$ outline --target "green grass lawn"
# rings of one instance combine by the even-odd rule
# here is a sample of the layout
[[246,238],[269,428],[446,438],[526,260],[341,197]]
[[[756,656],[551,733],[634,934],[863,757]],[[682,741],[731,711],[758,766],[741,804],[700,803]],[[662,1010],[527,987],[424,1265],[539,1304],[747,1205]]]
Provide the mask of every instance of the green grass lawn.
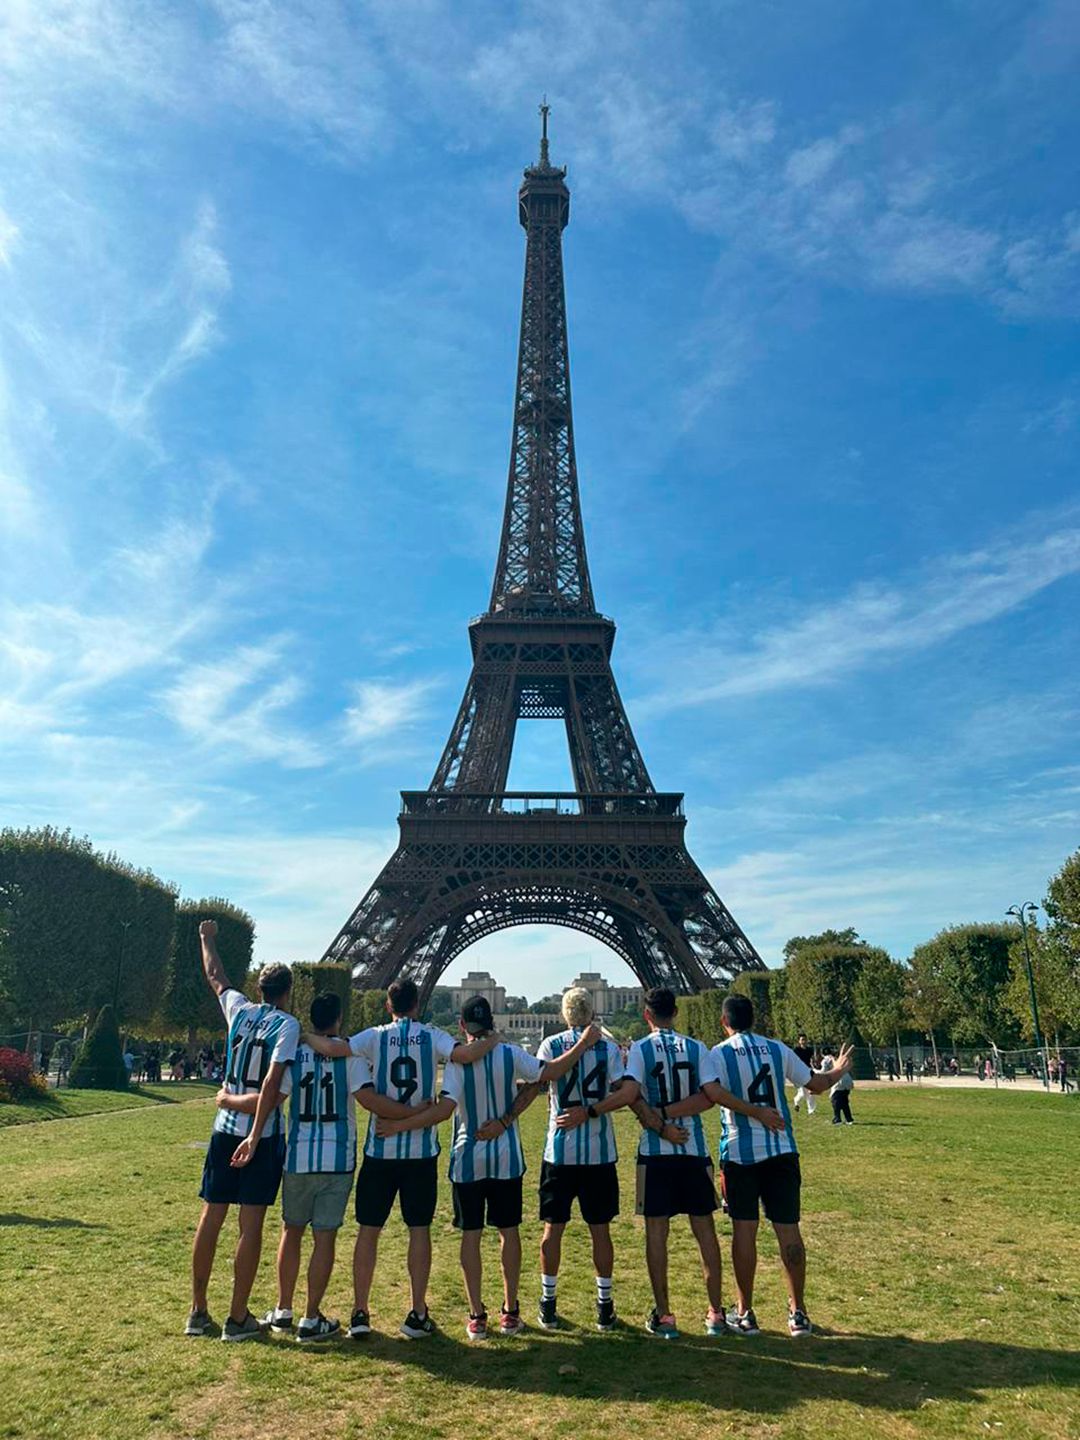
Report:
[[[624,1213],[617,1225],[616,1301],[627,1326],[609,1337],[594,1333],[586,1233],[579,1223],[568,1230],[559,1300],[569,1328],[468,1347],[448,1183],[442,1180],[431,1303],[444,1334],[412,1344],[395,1333],[407,1306],[403,1228],[395,1219],[385,1234],[371,1307],[377,1332],[364,1343],[334,1343],[317,1353],[277,1338],[239,1347],[183,1338],[189,1247],[210,1104],[143,1104],[120,1112],[6,1129],[0,1137],[1,1436],[87,1440],[207,1437],[492,1437],[500,1436],[640,1437],[665,1440],[704,1435],[830,1440],[834,1437],[1001,1436],[1007,1440],[1080,1436],[1080,1238],[1077,1175],[1079,1104],[1062,1096],[899,1087],[855,1092],[857,1126],[834,1130],[825,1115],[798,1118],[804,1161],[804,1227],[810,1254],[810,1311],[821,1335],[793,1343],[784,1332],[784,1301],[773,1243],[763,1238],[757,1312],[767,1332],[758,1340],[709,1340],[700,1332],[705,1305],[697,1257],[684,1223],[673,1229],[673,1303],[686,1334],[677,1342],[654,1341],[639,1328],[649,1305],[640,1223],[632,1217],[633,1121],[620,1116]],[[525,1117],[528,1211],[533,1213],[544,1114],[539,1103]],[[326,1309],[347,1319],[352,1225],[347,1223]],[[539,1225],[528,1219],[522,1313],[534,1319]],[[220,1320],[228,1303],[229,1247],[225,1246],[212,1287],[212,1311]],[[271,1241],[252,1303],[258,1309],[272,1300]],[[489,1309],[497,1312],[496,1246],[487,1243]]]
[[136,1085],[123,1092],[96,1090],[72,1090],[65,1088],[50,1091],[42,1097],[14,1104],[0,1104],[0,1129],[45,1120],[58,1119],[129,1110],[136,1108],[210,1097],[217,1093],[217,1085],[196,1081]]

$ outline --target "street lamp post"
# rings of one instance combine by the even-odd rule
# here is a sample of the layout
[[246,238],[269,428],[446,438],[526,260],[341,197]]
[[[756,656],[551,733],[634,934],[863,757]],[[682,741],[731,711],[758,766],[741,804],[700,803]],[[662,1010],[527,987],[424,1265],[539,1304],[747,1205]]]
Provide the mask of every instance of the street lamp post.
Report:
[[1043,1074],[1044,1088],[1049,1089],[1049,1077],[1047,1068],[1039,1019],[1036,990],[1028,936],[1028,923],[1037,911],[1038,907],[1033,901],[1009,907],[1006,914],[1016,919],[1020,926],[1029,988],[1029,996],[1032,1015],[1035,1046],[1040,1055]]

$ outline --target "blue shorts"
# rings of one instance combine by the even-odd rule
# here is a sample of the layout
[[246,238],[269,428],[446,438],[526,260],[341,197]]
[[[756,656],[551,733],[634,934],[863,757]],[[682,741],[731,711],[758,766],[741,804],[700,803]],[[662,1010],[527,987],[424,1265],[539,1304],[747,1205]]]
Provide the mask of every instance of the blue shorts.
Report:
[[275,1203],[280,1185],[285,1156],[285,1141],[283,1136],[262,1138],[259,1142],[252,1159],[247,1166],[236,1168],[230,1164],[232,1156],[244,1137],[214,1131],[207,1149],[199,1197],[209,1203],[230,1205],[269,1206]]

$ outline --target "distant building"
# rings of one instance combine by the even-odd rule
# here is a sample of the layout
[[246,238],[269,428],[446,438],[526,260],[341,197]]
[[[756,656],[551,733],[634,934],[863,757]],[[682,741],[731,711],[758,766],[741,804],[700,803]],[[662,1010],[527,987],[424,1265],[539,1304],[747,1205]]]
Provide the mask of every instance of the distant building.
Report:
[[639,986],[613,986],[598,972],[584,972],[564,989],[583,988],[589,992],[595,1013],[598,1017],[608,1017],[627,1008],[641,1009],[644,998],[644,989]]
[[506,988],[498,984],[488,972],[471,972],[463,978],[460,984],[451,988],[451,1003],[454,1011],[460,1011],[465,1001],[475,996],[481,996],[488,1000],[493,1012],[497,1015],[506,1012]]

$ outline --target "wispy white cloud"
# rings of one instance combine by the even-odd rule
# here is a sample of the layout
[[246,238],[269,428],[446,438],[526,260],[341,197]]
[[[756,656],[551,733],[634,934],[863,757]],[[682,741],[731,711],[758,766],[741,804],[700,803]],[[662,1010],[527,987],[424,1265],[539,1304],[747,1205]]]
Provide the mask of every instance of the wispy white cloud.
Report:
[[1054,583],[1080,572],[1080,528],[1069,524],[1040,539],[944,557],[902,584],[884,582],[861,585],[843,598],[811,608],[787,622],[758,630],[747,643],[722,624],[713,634],[669,636],[658,649],[685,659],[691,674],[704,679],[690,689],[671,688],[638,703],[647,711],[656,712],[827,684],[864,667],[935,646],[968,629],[1008,613]]
[[319,745],[287,721],[287,713],[303,695],[305,688],[297,674],[281,673],[285,657],[285,641],[279,637],[260,644],[235,648],[219,659],[189,666],[160,696],[165,709],[181,730],[207,747],[228,755],[232,760],[276,761],[290,768],[308,768],[323,764],[325,758]]

